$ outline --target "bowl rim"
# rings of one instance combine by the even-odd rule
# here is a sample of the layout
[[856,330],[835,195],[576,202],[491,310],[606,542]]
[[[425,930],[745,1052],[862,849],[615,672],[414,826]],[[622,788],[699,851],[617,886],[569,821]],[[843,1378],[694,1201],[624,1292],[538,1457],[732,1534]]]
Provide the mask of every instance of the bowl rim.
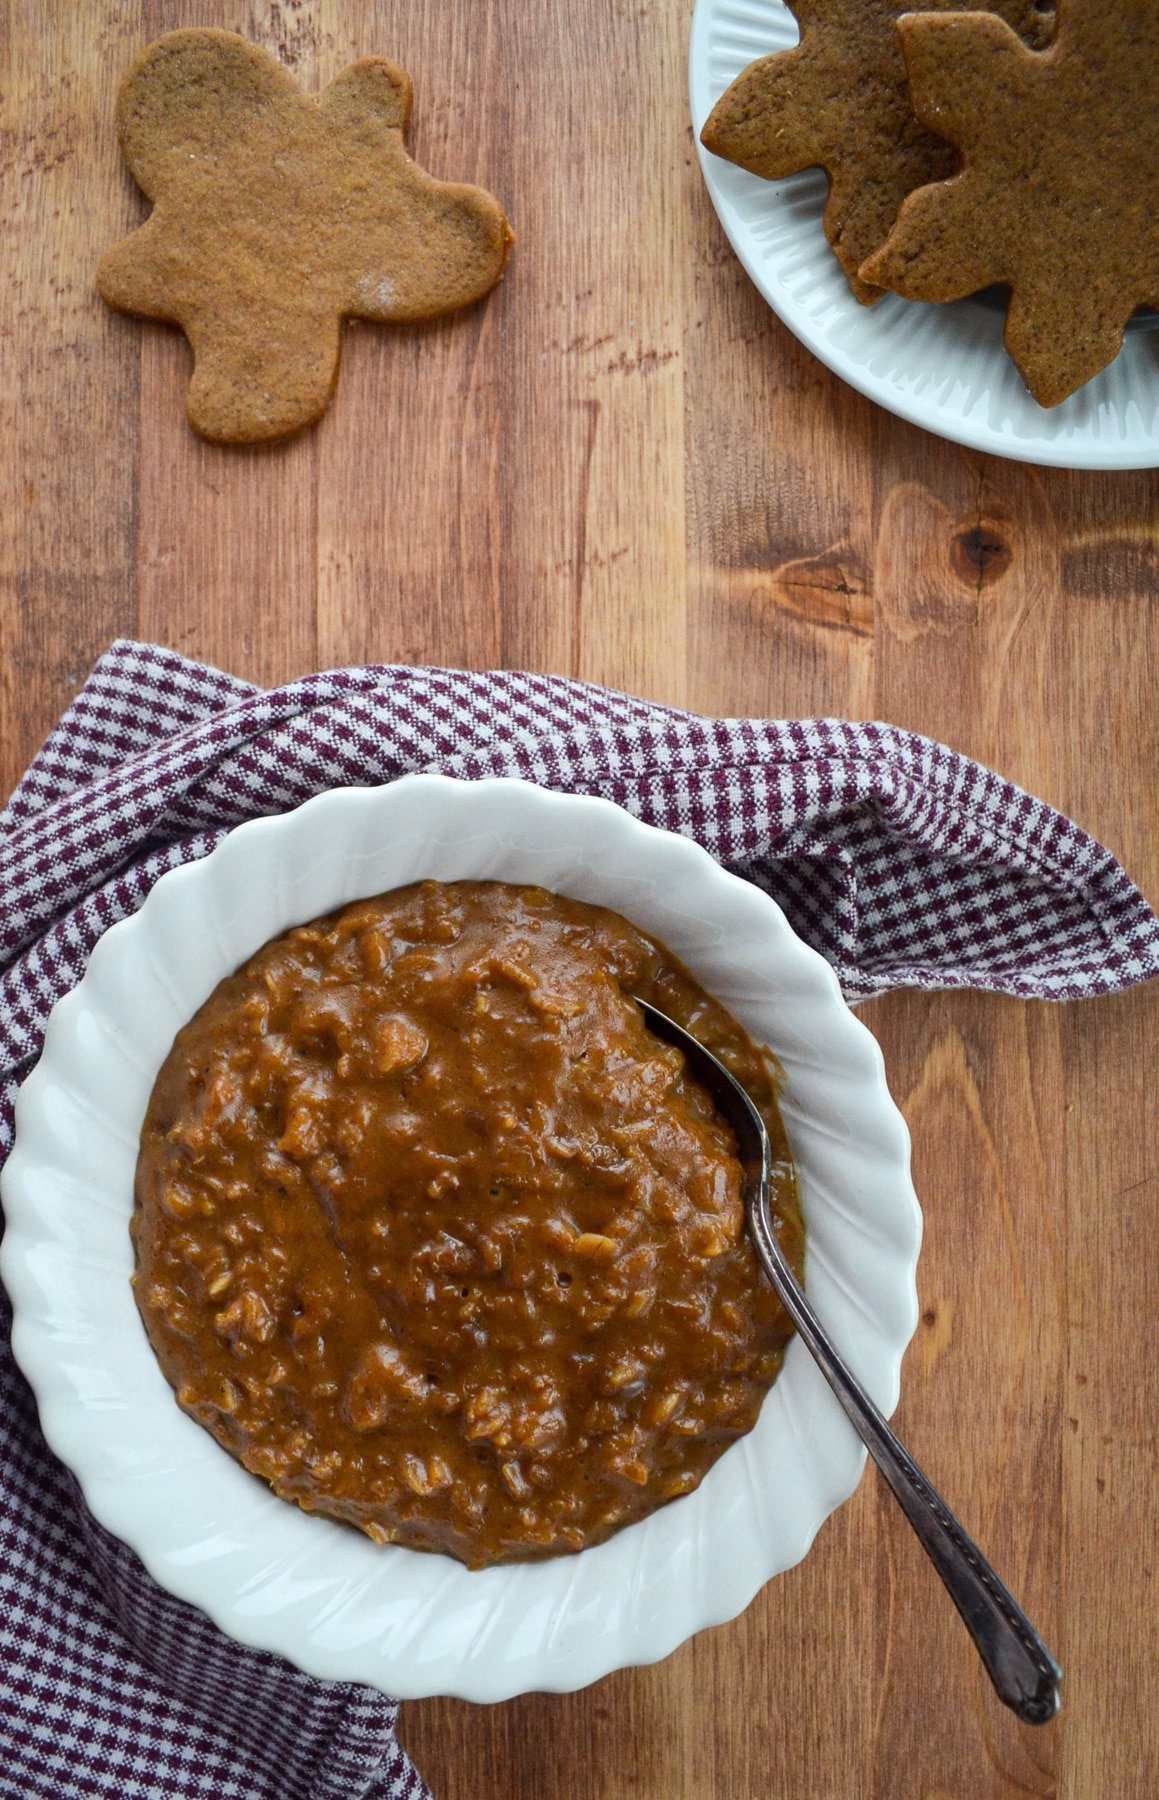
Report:
[[[280,854],[297,873],[294,850],[344,829],[351,844],[364,842],[365,826],[410,820],[418,842],[449,830],[456,817],[462,832],[517,832],[517,845],[505,853],[547,859],[547,845],[563,846],[570,855],[586,843],[592,855],[581,865],[595,884],[609,881],[603,862],[613,854],[628,864],[653,868],[654,904],[673,905],[682,889],[711,903],[701,922],[721,947],[711,953],[731,958],[748,983],[757,973],[736,952],[718,918],[747,920],[762,942],[762,956],[791,968],[809,1007],[817,1007],[827,1030],[840,1044],[858,1074],[857,1113],[890,1209],[885,1251],[869,1236],[866,1247],[878,1256],[878,1317],[873,1318],[873,1304],[844,1278],[849,1307],[842,1319],[829,1318],[857,1349],[859,1369],[879,1405],[888,1414],[897,1402],[902,1355],[917,1325],[916,1265],[921,1236],[921,1214],[909,1175],[909,1133],[887,1090],[883,1058],[875,1039],[846,1005],[831,967],[795,934],[777,903],[756,885],[726,870],[693,839],[652,826],[602,797],[557,792],[511,776],[466,781],[435,774],[416,774],[382,786],[329,788],[290,810],[238,824],[208,855],[162,874],[136,913],[112,925],[97,943],[81,982],[55,1005],[48,1021],[42,1055],[17,1096],[15,1143],[0,1176],[7,1229],[0,1247],[0,1272],[13,1303],[13,1351],[35,1394],[44,1436],[57,1456],[72,1470],[96,1519],[132,1548],[161,1587],[202,1609],[225,1633],[250,1646],[280,1654],[318,1678],[368,1683],[404,1699],[446,1694],[478,1701],[499,1700],[526,1691],[572,1691],[620,1667],[641,1665],[664,1657],[697,1631],[736,1617],[771,1576],[801,1560],[824,1519],[856,1489],[866,1455],[798,1340],[791,1342],[782,1373],[769,1395],[783,1411],[791,1389],[796,1409],[809,1413],[808,1440],[794,1421],[804,1455],[814,1455],[812,1439],[820,1433],[831,1455],[814,1470],[812,1503],[796,1515],[791,1543],[758,1543],[763,1510],[740,1515],[758,1550],[748,1543],[744,1568],[732,1567],[718,1544],[705,1546],[710,1489],[736,1510],[740,1488],[755,1499],[760,1472],[752,1448],[762,1425],[727,1451],[695,1493],[668,1505],[595,1549],[547,1563],[500,1566],[499,1570],[468,1572],[453,1562],[454,1580],[480,1583],[480,1598],[465,1612],[475,1631],[470,1643],[457,1642],[428,1592],[425,1602],[432,1614],[396,1654],[368,1628],[359,1642],[325,1636],[322,1619],[338,1605],[334,1590],[320,1600],[307,1594],[278,1601],[276,1572],[263,1590],[260,1570],[247,1585],[222,1581],[219,1561],[197,1558],[196,1545],[186,1540],[185,1554],[177,1554],[171,1541],[174,1524],[165,1508],[177,1502],[174,1483],[183,1478],[177,1470],[170,1485],[175,1492],[144,1504],[137,1478],[129,1467],[110,1473],[110,1455],[127,1454],[132,1467],[141,1434],[134,1389],[122,1386],[119,1407],[101,1399],[103,1430],[95,1432],[88,1402],[93,1376],[92,1363],[83,1371],[61,1358],[78,1326],[69,1291],[46,1299],[43,1264],[69,1242],[68,1182],[85,1190],[93,1163],[79,1161],[74,1149],[48,1127],[54,1111],[87,1091],[79,1084],[96,1080],[95,1030],[110,1033],[115,1049],[120,1041],[115,1024],[117,987],[148,963],[154,939],[164,945],[173,918],[205,920],[205,946],[213,938],[218,968],[210,987],[245,956],[224,964],[221,909],[231,891],[236,895],[264,862],[268,874]],[[593,1559],[667,1518],[669,1525],[655,1540],[700,1573],[696,1557],[717,1557],[719,1579],[701,1583],[696,1597],[682,1591],[677,1581],[649,1585],[639,1578],[645,1560],[638,1546],[632,1590],[602,1601],[602,1626],[581,1632],[577,1620],[585,1599],[581,1571],[590,1574],[596,1595],[605,1595],[610,1565],[625,1558],[605,1558],[598,1569]],[[179,1411],[165,1387],[169,1411],[239,1478],[261,1493],[251,1512],[265,1516],[259,1530],[266,1559],[272,1538],[288,1543],[299,1522],[317,1533],[311,1552],[325,1551],[325,1532],[338,1567],[350,1565],[347,1548],[335,1539],[355,1536],[329,1521],[307,1518],[239,1468],[208,1434]],[[497,1651],[493,1624],[507,1608],[519,1617],[543,1613],[539,1644]],[[140,1344],[126,1322],[130,1360],[140,1380],[160,1379],[126,1283],[118,1321],[131,1309]],[[378,1548],[359,1538],[359,1545],[385,1566],[392,1558],[404,1596],[415,1574],[402,1571],[399,1559],[446,1565],[451,1560],[392,1547]],[[840,1117],[821,1124],[795,1118],[789,1101],[792,1084],[787,1082],[784,1110],[791,1143],[802,1130],[837,1142],[846,1128]],[[806,1282],[826,1279],[811,1219]],[[124,1052],[126,1069],[140,1056],[140,1015],[121,1029],[133,1050]],[[90,1296],[108,1279],[104,1272],[90,1269],[83,1260],[75,1275]],[[543,1569],[566,1572],[553,1602],[550,1581],[542,1581],[542,1605],[535,1578]],[[103,1377],[120,1354],[111,1342],[96,1353],[96,1367]],[[103,1203],[76,1214],[85,1244]],[[140,1072],[146,1097],[174,1030],[168,1028],[168,1039],[149,1069]],[[131,1180],[127,1210],[123,1193],[107,1205],[109,1214],[126,1222],[132,1203]],[[110,1119],[89,1119],[98,1141],[111,1148]],[[358,885],[346,875],[348,901],[385,889]],[[831,1078],[820,1067],[797,1075],[797,1087]],[[497,1599],[491,1606],[481,1594],[482,1581],[498,1574]],[[332,907],[311,905],[308,911],[293,914],[291,923],[316,917]],[[253,1541],[242,1545],[242,1568],[250,1566]],[[808,1219],[811,1202],[802,1170],[802,1193]],[[694,1539],[687,1536],[693,1515],[701,1526]],[[660,898],[660,872],[668,879],[667,898]],[[851,1213],[840,1230],[860,1230]],[[454,1582],[449,1575],[437,1592],[450,1594]],[[124,1445],[115,1433],[127,1413]],[[362,1591],[348,1599],[357,1617]],[[282,893],[277,903],[293,908],[295,902]],[[559,882],[543,880],[545,886],[568,892]],[[687,960],[687,944],[671,946]],[[541,837],[527,850],[527,832]],[[275,933],[263,931],[253,948]],[[865,1145],[857,1144],[856,1152],[865,1161]],[[783,1062],[784,1045],[772,1044]],[[617,908],[633,916],[630,902]],[[246,928],[256,929],[247,912]],[[130,1127],[122,1124],[122,1144]]]

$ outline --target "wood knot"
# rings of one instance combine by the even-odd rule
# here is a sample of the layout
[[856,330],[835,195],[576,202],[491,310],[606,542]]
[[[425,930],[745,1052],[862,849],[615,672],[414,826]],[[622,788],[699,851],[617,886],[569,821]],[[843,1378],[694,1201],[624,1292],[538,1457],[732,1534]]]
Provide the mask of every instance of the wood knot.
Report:
[[866,637],[872,635],[874,616],[873,596],[864,577],[852,562],[844,559],[839,553],[827,552],[817,556],[802,558],[781,565],[771,575],[772,594],[781,610],[811,626]]
[[921,1321],[924,1328],[921,1338],[921,1357],[924,1373],[929,1374],[952,1342],[952,1330],[953,1308],[951,1302],[941,1299],[925,1307],[922,1312]]
[[1013,551],[993,525],[980,522],[966,530],[957,533],[951,541],[951,564],[955,572],[963,582],[979,591],[997,581],[1006,573],[1012,561]]

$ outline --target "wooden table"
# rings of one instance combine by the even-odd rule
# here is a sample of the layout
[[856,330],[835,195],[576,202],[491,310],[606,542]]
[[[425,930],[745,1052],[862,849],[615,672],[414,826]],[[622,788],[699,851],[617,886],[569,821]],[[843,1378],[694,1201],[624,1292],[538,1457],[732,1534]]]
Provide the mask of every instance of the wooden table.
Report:
[[[569,673],[711,712],[878,717],[946,739],[1080,819],[1159,898],[1155,477],[1048,472],[963,451],[898,422],[832,378],[769,313],[734,260],[701,187],[685,102],[688,0],[281,0],[14,0],[0,15],[3,79],[0,593],[0,781],[5,793],[110,638],[151,638],[263,682],[359,660],[517,666]],[[1156,1723],[1154,1324],[1159,1293],[1154,1075],[1159,986],[1064,1009],[976,995],[899,994],[865,1009],[913,1132],[916,1183],[926,1211],[920,1328],[906,1360],[899,1426],[1039,1621],[1067,1669],[1065,1716],[1045,1731],[1018,1727],[994,1700],[942,1593],[875,1478],[827,1524],[803,1566],[772,1584],[740,1621],[703,1635],[656,1668],[619,1674],[582,1693],[480,1709],[441,1700],[403,1707],[400,1733],[442,1800],[986,1800],[1031,1794],[1078,1800],[1150,1800],[1159,1790]],[[337,400],[317,431],[256,454],[207,448],[182,418],[189,355],[179,335],[107,314],[91,287],[96,257],[144,211],[118,160],[111,124],[115,86],[133,51],[164,29],[191,23],[231,25],[276,49],[311,88],[366,52],[399,59],[415,78],[414,153],[437,174],[486,182],[508,206],[519,240],[502,290],[473,314],[421,331],[349,330]]]

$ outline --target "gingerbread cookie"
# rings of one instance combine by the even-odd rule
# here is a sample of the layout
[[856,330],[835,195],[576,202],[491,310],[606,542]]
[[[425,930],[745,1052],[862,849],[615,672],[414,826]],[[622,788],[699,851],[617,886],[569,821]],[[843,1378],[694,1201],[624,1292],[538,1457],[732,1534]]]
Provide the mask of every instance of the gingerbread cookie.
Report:
[[412,99],[408,75],[385,60],[365,59],[349,67],[317,98],[306,95],[287,71],[267,53],[230,32],[201,29],[172,32],[150,45],[131,67],[118,97],[118,136],[127,164],[155,208],[147,223],[103,257],[96,279],[101,296],[115,309],[179,324],[193,347],[195,366],[186,401],[190,424],[204,438],[223,443],[249,443],[280,437],[317,420],[329,402],[337,376],[343,318],[402,323],[429,319],[480,300],[502,275],[512,237],[501,207],[486,191],[436,180],[410,160],[403,145]]
[[[818,165],[828,173],[830,188],[824,215],[824,231],[859,301],[872,303],[882,290],[858,275],[863,261],[884,241],[904,196],[916,187],[949,175],[958,166],[954,150],[918,121],[911,106],[897,21],[907,9],[907,0],[785,0],[801,29],[799,46],[757,60],[740,74],[713,108],[700,137],[709,151],[771,180]],[[1037,45],[1049,41],[1054,16],[1032,0],[981,0]],[[958,0],[913,0],[931,10],[951,10]]]
[[918,190],[905,201],[889,240],[862,268],[863,277],[916,299],[949,301],[996,282],[1011,288],[1004,342],[1032,394],[1044,406],[1057,405],[1117,356],[1127,319],[1140,303],[1159,307],[1159,0],[1058,0],[1058,32],[1050,50],[1035,55],[997,19],[971,14],[945,18],[916,15],[900,22],[915,106],[921,118],[961,148],[963,167],[953,178]]

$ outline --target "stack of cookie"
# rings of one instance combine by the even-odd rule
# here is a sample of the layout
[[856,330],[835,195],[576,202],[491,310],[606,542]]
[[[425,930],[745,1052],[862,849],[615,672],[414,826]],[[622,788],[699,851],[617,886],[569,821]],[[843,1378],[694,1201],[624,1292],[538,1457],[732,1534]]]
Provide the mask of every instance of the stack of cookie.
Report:
[[1010,291],[1004,342],[1031,392],[1044,407],[1065,399],[1117,356],[1127,319],[1140,304],[1159,306],[1159,0],[974,0],[921,0],[921,12],[908,11],[906,0],[785,0],[801,27],[799,46],[753,62],[721,97],[701,137],[707,149],[769,180],[820,165],[830,178],[823,229],[858,299],[869,305],[887,288],[909,298],[945,302],[998,283]]

